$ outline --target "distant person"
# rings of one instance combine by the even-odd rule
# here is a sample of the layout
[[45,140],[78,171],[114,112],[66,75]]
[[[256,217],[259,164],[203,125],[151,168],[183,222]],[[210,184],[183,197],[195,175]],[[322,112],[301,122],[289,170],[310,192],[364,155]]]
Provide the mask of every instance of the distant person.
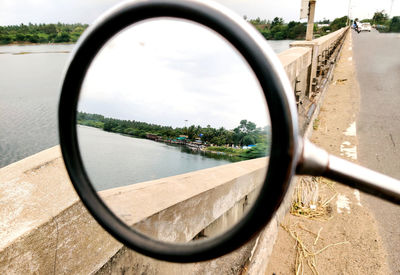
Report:
[[354,30],[358,33],[362,32],[361,31],[359,27],[359,23],[356,21],[354,21],[353,26]]

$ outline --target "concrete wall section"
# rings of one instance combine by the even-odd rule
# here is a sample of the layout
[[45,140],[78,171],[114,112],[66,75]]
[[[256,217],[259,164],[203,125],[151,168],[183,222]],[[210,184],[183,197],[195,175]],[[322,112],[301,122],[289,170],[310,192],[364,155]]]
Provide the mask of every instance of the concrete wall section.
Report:
[[60,150],[57,146],[0,169],[0,274],[47,274],[51,273],[62,274],[88,274],[104,265],[122,246],[107,234],[93,219],[80,202],[70,182],[62,160]]
[[267,158],[259,158],[215,167],[166,178],[103,191],[99,195],[104,199],[109,208],[128,224],[151,236],[161,240],[176,242],[186,242],[191,240],[201,231],[233,207],[237,203],[259,187],[263,183],[266,171]]
[[312,50],[308,47],[294,47],[296,48],[291,48],[279,54],[278,56],[285,70],[290,81],[292,82],[304,71],[308,69],[311,64]]
[[[297,105],[299,116],[299,125],[306,125],[306,115],[309,104],[310,106],[309,91],[309,78],[311,69],[312,53],[312,49],[308,47],[293,47],[279,54],[279,57],[291,83],[293,88],[293,93],[295,97]],[[303,129],[304,128],[300,127],[301,134],[303,134]]]
[[[310,49],[311,60],[308,69],[301,72],[307,76],[297,77],[297,81],[293,84],[291,74],[287,71],[292,83],[298,104],[299,124],[299,129],[302,135],[304,135],[320,100],[320,95],[323,88],[327,81],[328,72],[334,63],[339,47],[343,42],[348,29],[348,27],[345,27],[330,34],[311,41],[296,41],[291,43],[289,51],[298,48],[302,49],[306,48]],[[284,54],[288,51],[281,53]]]
[[312,49],[312,62],[310,74],[310,85],[309,96],[310,98],[315,97],[318,91],[318,87],[317,87],[320,83],[324,71],[331,65],[326,61],[329,60],[335,50],[339,44],[343,42],[344,35],[345,35],[349,27],[344,27],[334,32],[311,41],[296,41],[290,44],[291,47],[308,47]]
[[[239,162],[160,179],[102,191],[101,190],[100,195],[105,201],[108,206],[129,225],[137,224],[139,221],[144,226],[144,222],[155,215],[163,216],[166,212],[175,212],[175,226],[196,223],[202,227],[199,231],[216,219],[233,206],[238,201],[260,185],[263,181],[267,164],[267,160],[264,158]],[[209,207],[214,203],[208,205],[204,204],[202,210],[202,217],[194,223],[193,219],[199,215],[193,207],[198,208],[205,200],[208,204],[214,201],[219,206],[214,209]],[[192,237],[179,236],[170,241],[189,241]],[[171,238],[165,236],[160,239],[169,239]],[[155,222],[148,227],[154,227]],[[207,200],[203,199],[207,196]]]
[[185,264],[169,263],[156,260],[146,257],[124,247],[105,265],[95,273],[99,275],[128,274],[152,274],[173,275],[182,274],[186,275],[195,274],[208,274],[212,275],[215,274],[234,275],[242,273],[246,263],[252,252],[254,240],[241,248],[231,253],[211,261],[189,264]]

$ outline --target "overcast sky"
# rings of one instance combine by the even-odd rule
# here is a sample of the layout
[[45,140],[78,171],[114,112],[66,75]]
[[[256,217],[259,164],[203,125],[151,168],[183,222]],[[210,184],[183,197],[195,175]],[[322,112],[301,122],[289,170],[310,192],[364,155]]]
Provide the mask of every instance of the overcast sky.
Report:
[[78,110],[123,119],[141,121],[167,126],[180,127],[192,125],[211,126],[217,128],[222,127],[232,129],[239,125],[240,120],[247,119],[262,127],[270,124],[268,113],[262,91],[253,73],[241,56],[224,40],[218,35],[205,28],[185,21],[168,19],[158,19],[138,24],[120,33],[106,45],[92,63],[83,85]]
[[[52,23],[61,22],[70,23],[81,22],[90,24],[96,17],[109,8],[120,1],[112,0],[0,0],[0,25],[8,25],[32,22],[33,23]],[[242,16],[246,15],[249,18],[273,19],[275,17],[282,17],[286,21],[295,20],[299,20],[300,8],[300,4],[301,0],[218,0],[216,1],[232,9]],[[352,17],[364,18],[368,18],[372,17],[373,13],[378,10],[384,10],[389,13],[390,12],[392,0],[351,0],[352,13]],[[317,0],[316,15],[316,21],[324,18],[331,19],[348,14],[349,0]],[[393,0],[392,15],[400,15],[400,0]]]

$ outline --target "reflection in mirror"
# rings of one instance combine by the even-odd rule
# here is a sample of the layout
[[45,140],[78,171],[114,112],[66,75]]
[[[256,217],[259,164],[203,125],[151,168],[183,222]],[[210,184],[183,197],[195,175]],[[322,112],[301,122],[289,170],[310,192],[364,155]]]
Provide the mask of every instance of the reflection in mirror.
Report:
[[251,206],[265,177],[271,140],[269,115],[261,88],[254,74],[242,56],[224,39],[214,32],[197,24],[170,18],[143,21],[120,32],[105,45],[93,61],[84,80],[77,112],[77,129],[81,155],[87,173],[94,187],[110,209],[123,221],[136,230],[160,240],[172,242],[185,242],[215,236],[234,225]]

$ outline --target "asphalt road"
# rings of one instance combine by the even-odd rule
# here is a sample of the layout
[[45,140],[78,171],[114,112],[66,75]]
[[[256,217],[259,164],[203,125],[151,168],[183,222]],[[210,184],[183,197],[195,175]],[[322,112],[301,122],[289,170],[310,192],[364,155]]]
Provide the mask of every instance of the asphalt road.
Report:
[[[359,163],[368,167],[396,178],[400,179],[400,34],[381,34],[373,30],[371,33],[365,32],[358,34],[353,31],[353,53],[357,76],[361,92],[361,103],[359,116],[357,122],[357,134],[359,142],[358,155]],[[388,254],[389,265],[394,274],[400,274],[400,207],[368,195],[364,196],[366,206],[372,211],[378,223],[379,231]]]

